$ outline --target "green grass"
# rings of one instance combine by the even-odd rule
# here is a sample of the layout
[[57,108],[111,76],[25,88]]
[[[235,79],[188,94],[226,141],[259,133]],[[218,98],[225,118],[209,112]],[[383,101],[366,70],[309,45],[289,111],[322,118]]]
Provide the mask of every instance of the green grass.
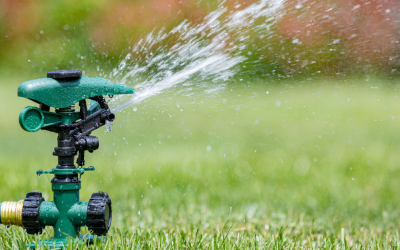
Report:
[[[399,240],[400,153],[400,102],[397,82],[351,80],[326,80],[309,82],[281,82],[255,81],[248,84],[233,84],[217,95],[198,94],[191,97],[169,94],[159,95],[137,105],[118,114],[112,133],[105,133],[103,129],[94,133],[100,138],[101,148],[87,157],[87,163],[96,167],[96,172],[83,175],[81,199],[88,200],[91,193],[101,190],[109,193],[113,202],[113,229],[105,241],[94,249],[143,249],[166,248],[175,249],[306,248],[359,248],[382,249],[397,248]],[[47,200],[52,200],[50,185],[51,176],[36,177],[35,171],[39,169],[48,170],[56,166],[56,158],[51,155],[57,136],[48,132],[27,133],[20,129],[17,117],[22,108],[33,103],[16,97],[16,88],[22,80],[12,79],[0,80],[0,101],[4,110],[0,126],[0,200],[19,200],[24,198],[26,193],[36,189],[42,192]],[[6,229],[0,225],[0,249],[19,249],[34,239],[19,228]],[[49,227],[41,238],[48,238],[52,232]]]

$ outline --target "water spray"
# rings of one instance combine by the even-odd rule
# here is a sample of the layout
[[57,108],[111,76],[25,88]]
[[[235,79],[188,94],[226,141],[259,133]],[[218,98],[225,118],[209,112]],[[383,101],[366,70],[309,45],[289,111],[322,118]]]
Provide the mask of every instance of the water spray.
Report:
[[[21,84],[18,89],[18,96],[27,98],[39,104],[39,107],[25,107],[19,115],[19,122],[24,131],[35,132],[41,129],[58,134],[58,145],[54,149],[53,155],[58,157],[58,165],[50,171],[37,170],[37,175],[54,174],[52,181],[53,201],[46,201],[39,190],[27,193],[25,199],[17,202],[7,201],[0,203],[0,223],[9,226],[13,225],[23,227],[28,234],[41,234],[45,226],[52,226],[54,230],[54,237],[26,245],[29,249],[34,249],[38,246],[44,246],[52,248],[64,248],[68,246],[69,238],[82,244],[93,244],[94,234],[100,237],[106,235],[111,225],[112,217],[111,199],[107,193],[103,192],[93,193],[88,202],[80,201],[81,177],[86,171],[95,171],[94,167],[85,168],[85,151],[92,152],[99,148],[99,138],[90,134],[95,130],[105,125],[109,128],[115,118],[103,96],[109,96],[134,93],[134,89],[123,85],[114,84],[102,78],[82,77],[81,71],[75,70],[49,71],[46,78],[27,81]],[[80,234],[80,228],[86,225],[91,234],[86,235]],[[79,111],[75,112],[75,106],[79,102]],[[87,100],[90,100],[90,107],[87,106]],[[76,166],[74,161],[77,154]],[[55,112],[50,112],[51,107]]]

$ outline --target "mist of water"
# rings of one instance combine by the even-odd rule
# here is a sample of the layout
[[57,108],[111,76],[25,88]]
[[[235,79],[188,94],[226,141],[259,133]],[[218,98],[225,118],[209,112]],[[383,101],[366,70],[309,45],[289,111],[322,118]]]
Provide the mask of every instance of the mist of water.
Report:
[[[224,87],[226,82],[240,70],[240,66],[246,63],[248,56],[245,52],[248,45],[249,32],[255,33],[260,37],[267,39],[272,34],[268,30],[274,22],[283,6],[283,0],[263,0],[251,5],[243,9],[230,12],[221,4],[218,9],[207,15],[201,23],[195,24],[184,21],[170,31],[161,30],[152,32],[133,46],[130,51],[108,77],[116,83],[134,87],[136,92],[133,96],[119,96],[109,100],[113,112],[118,112],[157,94],[174,90],[177,93],[190,94],[201,89],[207,93],[212,93]],[[173,41],[172,46],[169,42]]]

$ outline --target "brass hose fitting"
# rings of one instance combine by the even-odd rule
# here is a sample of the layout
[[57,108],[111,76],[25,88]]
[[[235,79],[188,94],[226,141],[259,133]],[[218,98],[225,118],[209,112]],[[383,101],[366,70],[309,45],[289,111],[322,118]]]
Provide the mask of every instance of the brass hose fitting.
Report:
[[19,226],[23,227],[22,216],[23,204],[24,200],[21,200],[17,202],[10,201],[6,201],[1,204],[1,224],[8,225],[12,225]]

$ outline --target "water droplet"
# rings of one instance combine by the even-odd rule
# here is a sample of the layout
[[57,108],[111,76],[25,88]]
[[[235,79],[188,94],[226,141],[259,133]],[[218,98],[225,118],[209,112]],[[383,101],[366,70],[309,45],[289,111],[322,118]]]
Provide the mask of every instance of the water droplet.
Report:
[[113,122],[111,121],[106,120],[105,124],[106,122],[106,128],[107,132],[111,132],[112,130]]

